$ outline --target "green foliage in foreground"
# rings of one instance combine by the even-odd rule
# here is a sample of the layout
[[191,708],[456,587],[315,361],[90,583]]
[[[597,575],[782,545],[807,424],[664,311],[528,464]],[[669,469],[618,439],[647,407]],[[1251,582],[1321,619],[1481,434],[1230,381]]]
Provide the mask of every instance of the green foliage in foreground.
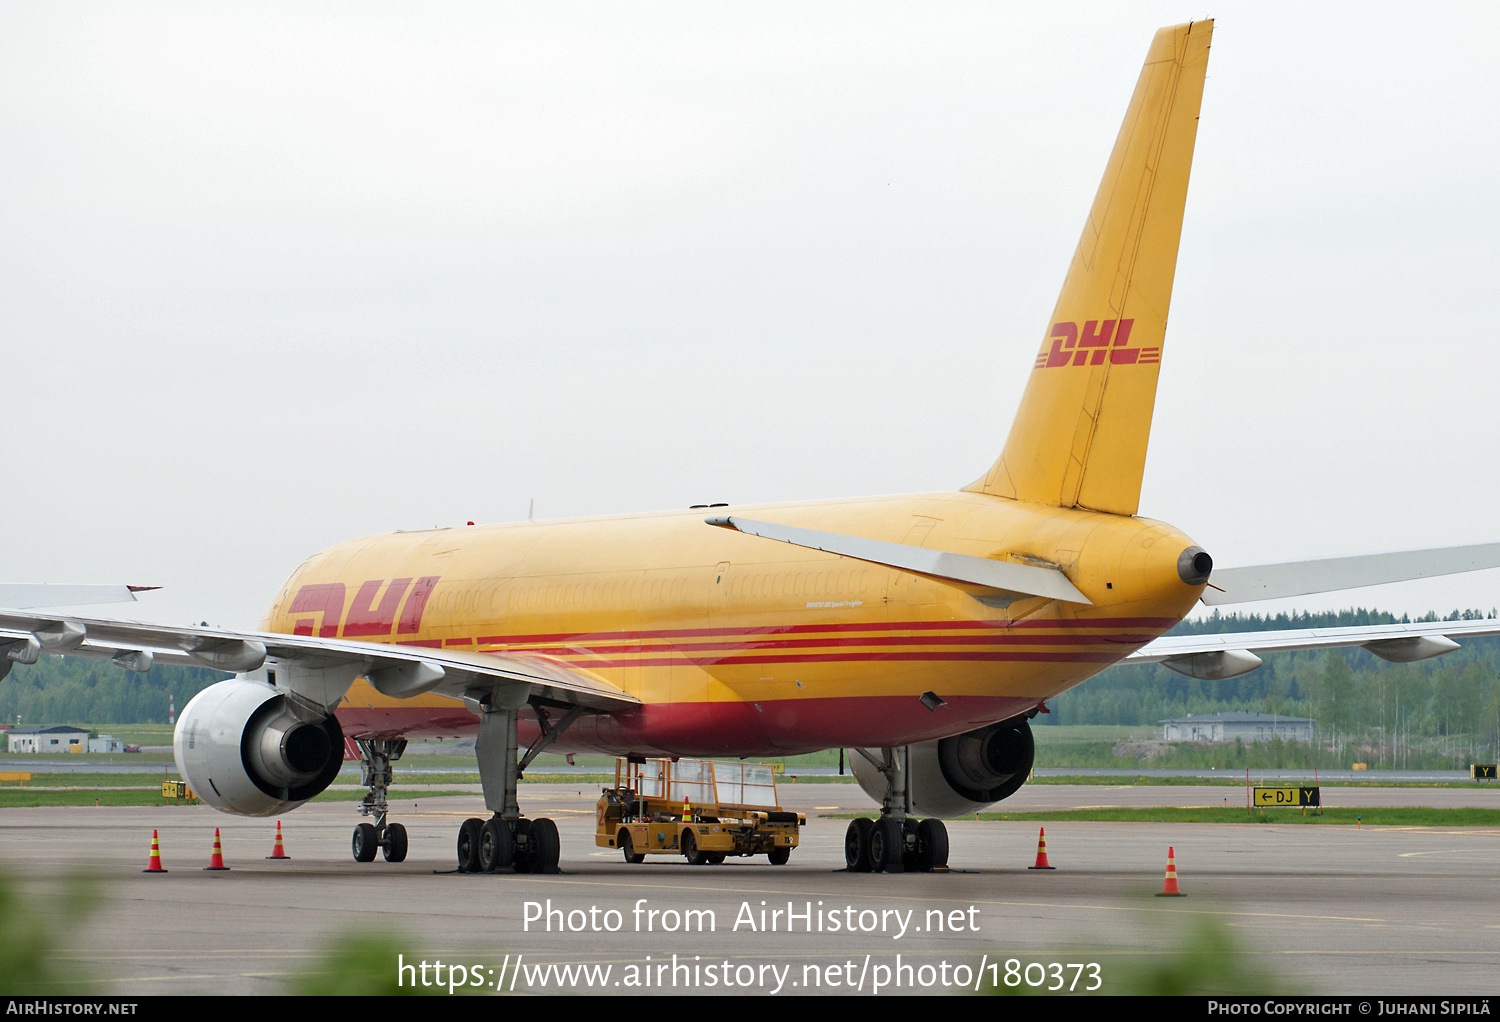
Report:
[[1108,967],[1108,983],[1103,992],[1120,995],[1185,996],[1221,995],[1262,996],[1292,992],[1278,974],[1257,969],[1225,925],[1212,917],[1203,917],[1192,922],[1175,942],[1176,946],[1159,954],[1136,954]]
[[398,978],[398,955],[410,960],[420,959],[420,955],[414,956],[409,948],[388,938],[376,936],[357,936],[343,939],[292,982],[290,992],[297,995],[370,997],[375,996],[409,996],[449,992],[444,986],[400,985]]
[[[1293,992],[1278,974],[1258,969],[1224,923],[1212,916],[1197,917],[1184,926],[1146,910],[1142,913],[1153,933],[1131,939],[1139,947],[1160,947],[1158,951],[1101,954],[1090,950],[1067,951],[1058,957],[1074,963],[1092,963],[1098,966],[1097,981],[1090,969],[1063,968],[1061,975],[1038,969],[1033,961],[994,954],[1001,962],[1017,966],[1013,972],[1003,963],[1000,985],[987,984],[982,994],[994,996],[1052,995],[1067,992],[1071,982],[1075,993],[1089,994],[1088,987],[1098,981],[1098,995],[1195,996],[1255,996],[1282,995]],[[1030,977],[1038,983],[1034,987],[1027,982],[1027,964],[1031,965]]]
[[81,877],[65,880],[60,895],[22,894],[21,886],[8,874],[0,873],[0,918],[6,923],[0,929],[0,996],[77,994],[88,988],[84,979],[65,965],[57,952],[64,946],[71,931],[98,903],[98,896],[92,884]]

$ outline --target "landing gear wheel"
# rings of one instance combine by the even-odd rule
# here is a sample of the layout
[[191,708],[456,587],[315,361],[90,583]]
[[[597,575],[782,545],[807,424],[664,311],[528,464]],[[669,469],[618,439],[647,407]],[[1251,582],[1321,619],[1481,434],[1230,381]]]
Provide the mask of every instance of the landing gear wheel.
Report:
[[848,870],[852,872],[870,872],[872,868],[870,853],[870,838],[875,822],[866,818],[858,818],[851,821],[846,831],[845,843],[846,863]]
[[352,851],[355,861],[365,863],[374,861],[378,845],[377,831],[373,825],[366,823],[360,823],[354,829],[352,839]]
[[510,822],[512,830],[514,851],[512,866],[516,873],[541,872],[541,870],[533,868],[532,857],[532,846],[527,838],[533,827],[533,821],[525,819],[518,819]]
[[404,825],[397,823],[391,823],[386,826],[386,836],[387,842],[383,848],[384,857],[387,862],[396,863],[402,862],[406,857],[408,849],[408,835]]
[[918,868],[924,872],[939,868],[946,868],[949,854],[949,842],[945,824],[939,819],[925,819],[918,825]]
[[617,842],[626,862],[632,864],[639,864],[645,861],[645,854],[634,852],[632,839],[629,831],[622,829]]
[[768,858],[771,865],[779,866],[787,863],[791,852],[791,848],[787,846],[779,846],[772,849],[768,854]]
[[908,817],[903,820],[903,846],[902,865],[906,871],[916,871],[921,870],[918,836],[919,830],[919,822],[914,818]]
[[458,872],[479,872],[479,849],[481,832],[484,826],[484,820],[471,817],[462,824],[459,832],[457,846]]
[[904,872],[904,829],[900,820],[889,817],[885,817],[875,822],[869,840],[871,870],[892,873]]
[[497,818],[493,818],[483,824],[478,843],[478,872],[489,873],[508,868],[513,864],[515,850],[513,833],[509,821]]
[[529,831],[529,847],[528,864],[532,873],[553,874],[558,872],[558,864],[560,856],[560,837],[554,822],[546,817],[532,822]]
[[706,864],[706,857],[697,850],[695,835],[690,828],[683,832],[680,843],[681,850],[689,864],[694,866]]

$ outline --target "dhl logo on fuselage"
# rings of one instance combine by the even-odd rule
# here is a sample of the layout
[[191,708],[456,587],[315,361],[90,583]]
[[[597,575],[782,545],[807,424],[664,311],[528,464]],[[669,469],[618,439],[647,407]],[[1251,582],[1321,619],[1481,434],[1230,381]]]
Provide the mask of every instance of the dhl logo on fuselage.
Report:
[[397,635],[416,635],[420,630],[422,616],[431,593],[441,576],[416,578],[397,578],[387,583],[383,580],[371,580],[361,583],[346,617],[347,587],[339,582],[305,585],[300,588],[289,609],[290,615],[321,614],[321,621],[312,617],[295,618],[293,635],[318,635],[326,638],[339,636],[339,625],[343,624],[342,636],[346,638],[381,636],[390,636],[395,626]]
[[1112,320],[1086,320],[1081,333],[1076,322],[1062,322],[1054,324],[1049,336],[1050,346],[1040,351],[1033,368],[1053,368],[1065,366],[1103,365],[1107,357],[1112,365],[1159,364],[1161,347],[1133,348],[1128,346],[1134,319]]

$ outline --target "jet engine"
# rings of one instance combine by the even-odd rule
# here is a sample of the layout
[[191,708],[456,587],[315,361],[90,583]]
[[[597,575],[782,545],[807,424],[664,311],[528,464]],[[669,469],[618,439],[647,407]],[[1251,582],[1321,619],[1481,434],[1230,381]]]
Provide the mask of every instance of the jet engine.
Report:
[[327,788],[339,773],[343,756],[343,732],[335,717],[293,700],[286,692],[253,677],[241,676],[210,686],[192,699],[180,714],[174,734],[174,753],[179,772],[200,800],[220,810],[248,816],[269,816],[295,808]]
[[[973,813],[1016,792],[1030,775],[1034,757],[1034,742],[1027,718],[1018,717],[954,736],[908,746],[910,771],[907,781],[912,813],[919,816],[950,817]],[[884,800],[888,786],[885,774],[856,750],[850,758],[851,768],[862,789],[878,802]],[[879,750],[868,750],[878,758]],[[895,749],[897,757],[904,750]]]

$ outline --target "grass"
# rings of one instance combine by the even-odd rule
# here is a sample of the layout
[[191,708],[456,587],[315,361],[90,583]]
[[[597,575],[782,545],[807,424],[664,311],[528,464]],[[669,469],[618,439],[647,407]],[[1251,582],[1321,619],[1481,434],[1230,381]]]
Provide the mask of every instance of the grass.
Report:
[[[1036,776],[1027,781],[1027,785],[1105,785],[1128,786],[1218,786],[1244,789],[1245,785],[1243,771],[1237,776],[1232,772],[1227,772],[1222,777],[1201,777],[1141,776],[1126,774],[1104,776],[1070,775]],[[1404,788],[1500,789],[1500,782],[1470,781],[1444,781],[1414,782],[1323,780],[1318,781],[1320,787],[1357,788],[1361,787]],[[1254,776],[1258,770],[1252,769],[1252,785],[1270,784],[1274,786],[1292,783],[1286,781],[1264,782]],[[1309,785],[1313,778],[1310,770],[1304,779]]]
[[146,763],[173,763],[173,756],[171,752],[155,753],[20,753],[0,752],[0,769],[6,762],[22,760],[32,761],[54,757],[64,763],[71,757],[81,760],[139,764]]
[[[1243,806],[1231,807],[1194,807],[1114,808],[1002,813],[983,813],[956,818],[960,820],[1003,821],[1020,823],[1066,821],[1161,823],[1218,823],[1360,825],[1418,827],[1500,827],[1500,810],[1463,808],[1447,809],[1415,808],[1363,808],[1325,807],[1320,816],[1311,808],[1305,817],[1298,809],[1269,809],[1262,811],[1247,811]],[[874,814],[829,814],[829,818],[874,818]]]
[[[167,806],[167,800],[163,799],[159,789],[141,790],[96,789],[44,790],[5,788],[0,790],[0,809],[9,808],[56,806],[145,806]],[[449,796],[476,796],[475,792],[451,790],[424,790],[418,793],[393,791],[394,800],[407,800],[409,796],[418,796],[422,799]],[[358,791],[342,790],[322,792],[311,801],[359,803],[361,796]]]

